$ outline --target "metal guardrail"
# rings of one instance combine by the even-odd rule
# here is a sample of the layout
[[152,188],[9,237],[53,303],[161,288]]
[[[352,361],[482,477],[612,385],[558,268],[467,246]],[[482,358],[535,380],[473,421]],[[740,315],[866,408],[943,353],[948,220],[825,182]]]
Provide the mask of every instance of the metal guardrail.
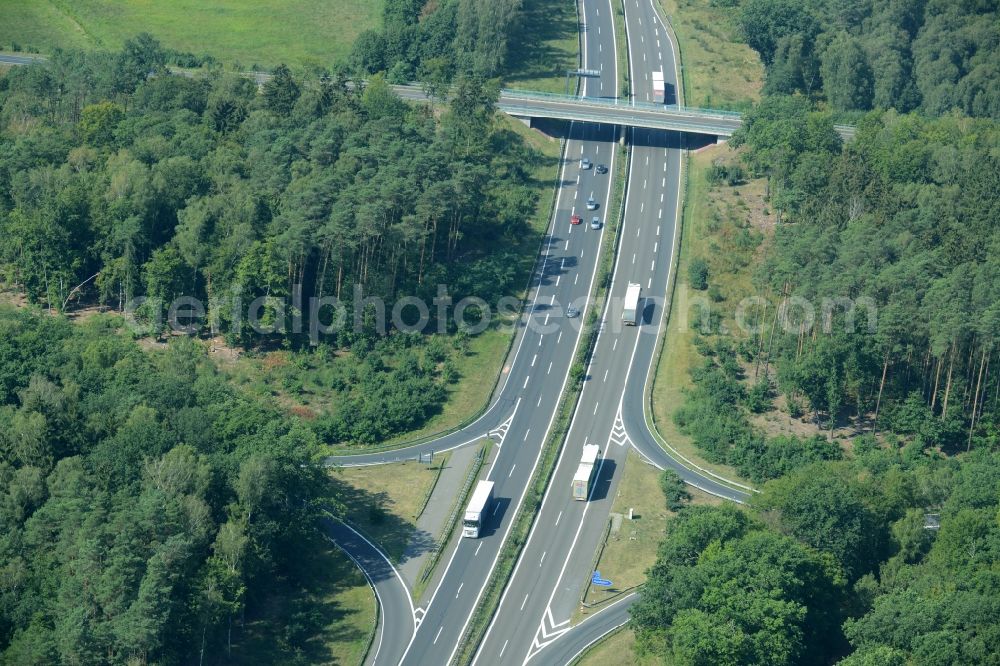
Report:
[[693,117],[714,117],[738,120],[742,117],[742,113],[736,111],[695,107],[687,107],[676,104],[660,104],[649,102],[630,102],[616,98],[580,97],[561,95],[563,94],[510,89],[502,89],[500,93],[501,102],[506,99],[518,99],[539,100],[568,103],[577,106],[592,106],[606,108],[633,108],[642,110],[661,111],[689,114]]

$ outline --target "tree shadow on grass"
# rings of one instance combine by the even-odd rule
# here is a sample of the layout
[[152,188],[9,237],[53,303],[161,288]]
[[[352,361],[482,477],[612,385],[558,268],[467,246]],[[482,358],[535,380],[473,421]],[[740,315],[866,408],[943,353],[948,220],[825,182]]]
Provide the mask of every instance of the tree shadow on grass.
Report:
[[567,2],[554,3],[547,0],[525,0],[518,25],[513,31],[508,48],[507,82],[530,80],[553,76],[565,76],[566,69],[576,69],[575,50],[569,53],[552,45],[553,42],[577,38],[578,24],[574,4]]
[[330,481],[333,486],[333,493],[347,510],[342,517],[362,532],[385,552],[395,564],[400,564],[409,558],[418,557],[432,549],[435,544],[434,536],[416,528],[415,524],[392,513],[392,500],[387,493],[382,492],[374,493],[352,486],[337,475],[330,475]]
[[[268,590],[261,593],[259,598],[248,605],[248,613],[241,632],[234,617],[233,644],[231,655],[227,660],[225,641],[216,646],[212,663],[265,664],[288,664],[339,663],[338,654],[361,653],[372,617],[355,617],[362,610],[345,606],[338,597],[356,588],[358,595],[371,595],[367,581],[351,560],[331,543],[318,543],[302,549],[294,575],[276,576]],[[344,643],[357,643],[355,649],[343,646]],[[361,604],[367,611],[368,604]]]

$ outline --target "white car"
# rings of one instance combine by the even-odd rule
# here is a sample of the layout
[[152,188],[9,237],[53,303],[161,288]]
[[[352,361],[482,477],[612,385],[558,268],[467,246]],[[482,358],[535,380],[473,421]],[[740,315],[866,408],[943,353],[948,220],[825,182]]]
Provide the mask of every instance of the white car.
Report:
[[583,170],[589,170],[594,165],[588,158],[582,158],[580,162],[580,168]]
[[601,224],[599,216],[593,216],[592,220],[590,225],[592,230],[597,230],[601,228]]
[[589,197],[587,201],[586,206],[588,210],[596,210],[598,207],[598,203],[593,197]]

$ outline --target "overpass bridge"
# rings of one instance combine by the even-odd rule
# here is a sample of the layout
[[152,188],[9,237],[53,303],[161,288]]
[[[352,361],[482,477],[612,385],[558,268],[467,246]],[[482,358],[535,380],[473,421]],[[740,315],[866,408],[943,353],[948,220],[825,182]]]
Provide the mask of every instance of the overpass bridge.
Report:
[[[615,98],[585,98],[557,94],[505,89],[500,92],[497,108],[514,117],[532,119],[539,118],[610,124],[634,127],[701,134],[728,138],[742,125],[742,114],[738,112],[642,102],[629,103]],[[423,91],[418,85],[392,86],[405,99],[427,99]],[[836,130],[845,141],[853,137],[856,128],[848,125],[835,125]]]

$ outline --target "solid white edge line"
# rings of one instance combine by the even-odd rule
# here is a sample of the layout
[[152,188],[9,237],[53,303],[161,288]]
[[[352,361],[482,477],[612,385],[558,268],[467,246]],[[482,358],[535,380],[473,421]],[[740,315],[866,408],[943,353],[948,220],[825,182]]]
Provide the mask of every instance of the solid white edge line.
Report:
[[378,616],[376,620],[378,622],[379,630],[378,643],[374,654],[372,658],[372,665],[377,664],[383,640],[385,629],[384,603],[378,590],[371,577],[356,558],[349,552],[328,535],[324,535],[326,539],[332,543],[338,550],[347,556],[362,573],[375,595],[377,603]]

